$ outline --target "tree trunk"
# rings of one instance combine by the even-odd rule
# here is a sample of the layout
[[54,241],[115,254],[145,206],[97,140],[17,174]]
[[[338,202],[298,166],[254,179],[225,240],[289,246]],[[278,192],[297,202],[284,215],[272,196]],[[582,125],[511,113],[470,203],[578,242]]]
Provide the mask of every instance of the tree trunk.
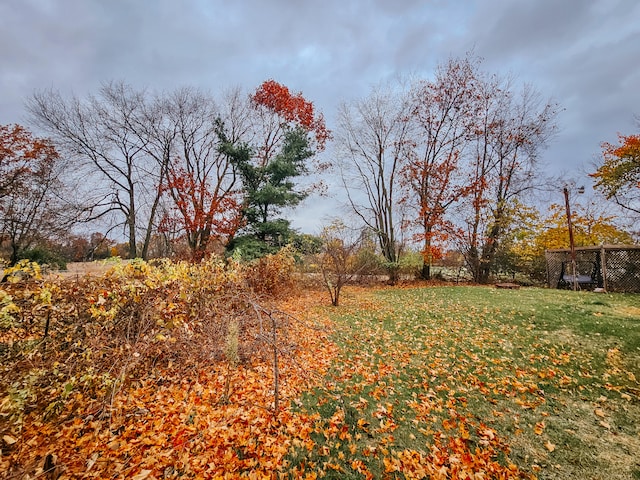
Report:
[[12,241],[11,246],[11,252],[9,265],[11,266],[15,266],[17,264],[18,260],[19,247],[15,241]]
[[431,280],[431,262],[432,258],[431,241],[431,229],[429,226],[425,226],[425,239],[423,253],[423,263],[421,273],[421,278],[424,280]]
[[421,273],[421,278],[424,280],[431,280],[431,266],[429,262],[425,260],[423,262]]
[[385,238],[382,243],[383,247],[382,249],[383,255],[388,264],[387,270],[389,279],[388,280],[388,285],[396,285],[399,279],[398,257],[396,253],[395,242],[387,238]]
[[499,209],[494,214],[494,223],[491,228],[487,239],[482,249],[482,255],[480,259],[478,283],[485,284],[489,283],[491,268],[494,262],[500,237],[502,233],[502,229],[500,226],[504,221],[504,213],[503,209]]
[[474,281],[480,284],[480,260],[478,250],[476,246],[471,246],[469,250],[467,255],[466,262],[472,275]]
[[397,284],[399,280],[399,274],[397,265],[394,265],[388,268],[388,274],[389,277],[388,284],[392,286],[398,285]]
[[129,232],[129,257],[132,259],[137,258],[136,224],[136,206],[135,189],[131,174],[131,167],[130,165],[128,184],[128,196],[127,217],[127,221]]
[[157,189],[156,197],[155,198],[151,209],[150,216],[147,226],[146,233],[143,246],[141,255],[143,260],[147,260],[149,255],[148,251],[152,236],[154,227],[154,222],[162,194],[162,178]]
[[478,274],[477,282],[484,285],[485,284],[489,283],[490,273],[490,264],[483,258],[480,263],[480,266]]

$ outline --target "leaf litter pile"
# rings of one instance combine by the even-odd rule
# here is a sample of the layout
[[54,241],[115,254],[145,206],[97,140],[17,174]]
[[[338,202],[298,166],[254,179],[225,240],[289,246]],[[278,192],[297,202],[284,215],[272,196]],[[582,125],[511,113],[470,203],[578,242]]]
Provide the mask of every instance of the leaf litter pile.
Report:
[[[276,257],[252,272],[213,263],[196,268],[178,264],[153,267],[141,263],[115,269],[102,277],[73,282],[35,282],[26,287],[3,286],[1,319],[2,390],[0,471],[5,478],[461,478],[637,478],[640,474],[639,301],[632,297],[538,290],[501,291],[477,287],[347,289],[341,308],[328,307],[328,298],[315,291],[298,291],[295,296],[273,298],[274,291],[286,289],[288,263]],[[252,279],[276,278],[271,286],[250,285]]]

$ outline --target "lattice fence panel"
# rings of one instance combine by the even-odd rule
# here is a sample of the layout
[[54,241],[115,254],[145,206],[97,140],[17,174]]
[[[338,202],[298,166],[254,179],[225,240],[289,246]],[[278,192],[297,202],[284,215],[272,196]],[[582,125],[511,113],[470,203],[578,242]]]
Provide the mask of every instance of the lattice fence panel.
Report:
[[[592,282],[580,284],[581,289],[603,288],[611,292],[635,292],[640,293],[640,246],[621,247],[616,245],[609,247],[590,247],[576,248],[576,258],[577,276],[582,277],[591,276]],[[572,283],[565,280],[567,274],[571,274],[571,254],[569,249],[564,250],[551,250],[546,252],[547,268],[547,280],[550,288],[572,288]]]
[[606,285],[607,291],[618,292],[640,292],[640,249],[635,249],[631,250],[605,250],[606,263],[604,272],[606,275]]

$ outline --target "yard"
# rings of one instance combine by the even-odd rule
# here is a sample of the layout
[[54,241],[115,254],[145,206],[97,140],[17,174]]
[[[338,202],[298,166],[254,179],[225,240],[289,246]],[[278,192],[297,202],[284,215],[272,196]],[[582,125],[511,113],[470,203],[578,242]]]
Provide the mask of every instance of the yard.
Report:
[[[77,327],[53,328],[50,341],[60,348],[40,347],[24,330],[17,336],[5,326],[2,335],[3,375],[0,470],[6,478],[106,478],[280,478],[446,478],[640,479],[640,296],[536,289],[505,290],[467,286],[408,286],[379,288],[346,287],[339,308],[332,307],[322,291],[302,291],[277,305],[283,317],[275,363],[270,347],[241,359],[166,357],[167,333],[154,333],[145,350],[133,343],[102,350],[94,343],[72,351],[69,346]],[[91,308],[106,308],[117,295],[92,289]],[[163,294],[174,291],[175,303],[162,303],[163,312],[180,312],[180,294],[173,283]],[[88,359],[93,362],[83,376],[67,373]],[[75,310],[82,311],[78,284],[68,283],[74,296]],[[153,303],[139,284],[135,295],[147,306]],[[115,365],[127,365],[120,377]]]
[[[336,478],[362,478],[360,474],[392,478],[402,472],[409,478],[512,478],[533,477],[555,479],[595,478],[611,479],[640,478],[640,321],[640,297],[537,289],[507,290],[477,287],[443,287],[349,291],[343,308],[328,312],[334,321],[340,351],[323,386],[305,396],[303,410],[319,413],[321,419],[312,438],[318,445],[310,451],[300,447],[291,457],[294,464],[323,471]],[[484,472],[485,476],[473,477],[474,472]]]

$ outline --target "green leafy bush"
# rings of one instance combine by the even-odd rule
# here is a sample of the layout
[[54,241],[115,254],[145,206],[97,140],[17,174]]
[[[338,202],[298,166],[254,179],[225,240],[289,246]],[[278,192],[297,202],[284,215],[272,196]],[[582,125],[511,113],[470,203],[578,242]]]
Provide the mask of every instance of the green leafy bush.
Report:
[[36,248],[25,250],[18,255],[21,260],[28,260],[43,265],[47,265],[52,268],[63,270],[67,270],[67,262],[62,256],[55,252],[45,248],[37,247]]

